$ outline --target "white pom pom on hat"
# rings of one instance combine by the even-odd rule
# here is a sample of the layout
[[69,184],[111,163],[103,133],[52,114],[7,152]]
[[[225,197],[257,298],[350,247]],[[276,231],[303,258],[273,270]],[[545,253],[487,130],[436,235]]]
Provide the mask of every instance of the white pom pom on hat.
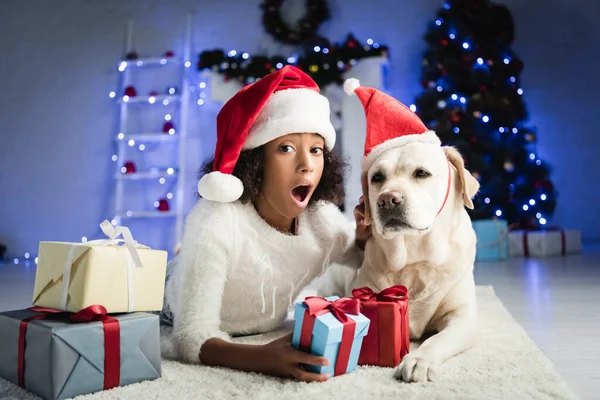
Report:
[[200,193],[202,197],[212,201],[221,202],[233,202],[240,198],[243,193],[243,185],[242,181],[233,175],[229,174],[225,174],[218,171],[214,171],[203,176],[198,183],[198,193]]
[[343,85],[343,88],[346,94],[350,95],[354,94],[356,90],[360,87],[360,82],[358,79],[354,78],[348,78],[350,79],[346,79]]

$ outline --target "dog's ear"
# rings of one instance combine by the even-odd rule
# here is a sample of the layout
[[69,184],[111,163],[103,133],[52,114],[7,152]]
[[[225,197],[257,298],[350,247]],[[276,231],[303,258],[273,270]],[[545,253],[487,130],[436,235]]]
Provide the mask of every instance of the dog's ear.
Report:
[[372,221],[371,210],[369,198],[368,177],[368,172],[363,172],[361,178],[363,196],[365,208],[365,216],[364,221],[365,225],[371,225]]
[[444,152],[448,161],[456,168],[460,182],[463,200],[466,207],[473,210],[474,206],[472,200],[479,189],[480,185],[478,181],[471,175],[469,171],[465,169],[463,159],[459,152],[453,147],[446,146],[448,147],[443,147]]

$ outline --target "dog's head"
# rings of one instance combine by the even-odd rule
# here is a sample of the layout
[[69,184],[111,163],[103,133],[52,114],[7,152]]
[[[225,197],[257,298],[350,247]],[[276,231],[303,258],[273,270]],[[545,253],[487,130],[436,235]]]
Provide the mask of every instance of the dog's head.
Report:
[[[445,201],[447,191],[450,190],[447,204],[443,207],[455,207],[458,201],[461,206],[474,207],[471,199],[479,189],[479,184],[465,168],[462,157],[455,148],[415,142],[383,152],[362,176],[362,184],[366,210],[365,223],[374,225],[377,232],[387,239],[399,235],[423,235],[429,232]],[[450,187],[448,177],[451,173]]]

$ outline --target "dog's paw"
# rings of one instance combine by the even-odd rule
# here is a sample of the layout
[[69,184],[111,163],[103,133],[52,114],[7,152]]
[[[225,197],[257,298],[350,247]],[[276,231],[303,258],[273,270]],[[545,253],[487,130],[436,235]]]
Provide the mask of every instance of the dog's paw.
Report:
[[435,379],[436,366],[430,361],[428,359],[408,354],[402,360],[395,373],[396,378],[405,382],[422,382],[431,381]]

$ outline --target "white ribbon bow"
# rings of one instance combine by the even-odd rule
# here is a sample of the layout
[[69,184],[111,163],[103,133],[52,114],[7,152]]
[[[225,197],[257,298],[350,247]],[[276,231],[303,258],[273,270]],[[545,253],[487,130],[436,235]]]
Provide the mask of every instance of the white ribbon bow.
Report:
[[[63,274],[63,290],[61,300],[61,309],[66,311],[72,265],[76,249],[80,246],[103,247],[103,246],[118,245],[123,242],[129,251],[126,253],[128,272],[127,270],[128,282],[128,311],[131,312],[134,308],[134,303],[133,270],[134,266],[141,269],[143,266],[137,248],[147,249],[150,247],[140,244],[134,240],[130,230],[124,226],[114,227],[107,219],[100,224],[103,233],[110,239],[100,239],[72,245],[66,259]],[[120,235],[124,239],[117,239]]]

